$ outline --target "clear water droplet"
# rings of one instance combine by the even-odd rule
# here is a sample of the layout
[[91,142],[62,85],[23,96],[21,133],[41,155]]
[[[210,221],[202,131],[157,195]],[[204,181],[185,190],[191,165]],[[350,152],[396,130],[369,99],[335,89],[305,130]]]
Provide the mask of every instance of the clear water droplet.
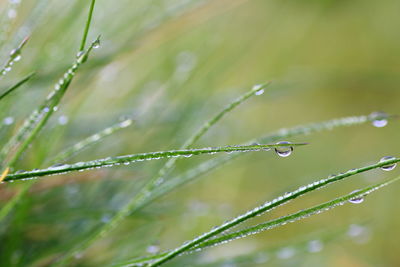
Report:
[[93,44],[93,48],[96,49],[100,47],[100,41],[98,38]]
[[19,54],[14,57],[14,61],[20,61],[21,57],[21,55]]
[[264,93],[264,89],[261,90],[257,91],[256,90],[255,95],[262,95]]
[[147,247],[146,250],[148,253],[154,254],[158,252],[159,252],[160,248],[158,246],[154,245],[151,245]]
[[76,55],[77,58],[81,57],[84,53],[84,51],[79,51]]
[[374,112],[370,114],[370,118],[372,121],[372,125],[375,127],[380,128],[384,127],[388,124],[388,120],[387,119],[388,115],[384,112]]
[[[393,163],[393,164],[386,165],[381,167],[382,170],[386,171],[390,171],[394,169],[397,165],[397,163]],[[395,159],[395,157],[390,156],[386,156],[382,158],[381,157],[380,163],[383,162]]]
[[319,240],[313,240],[308,243],[308,251],[311,253],[315,253],[320,252],[323,248],[323,243]]
[[[291,155],[293,151],[293,147],[292,146],[289,146],[285,147],[276,147],[275,150],[276,154],[281,157],[287,157]],[[278,144],[276,145],[285,144],[291,144],[290,142],[286,141],[282,141],[275,144]]]
[[[363,202],[364,200],[364,198],[362,197],[355,197],[357,198],[350,199],[349,202],[353,204],[359,204]],[[359,191],[360,190],[356,190],[350,193],[355,193]]]
[[14,118],[12,117],[6,117],[5,119],[4,117],[3,124],[6,125],[10,125],[14,123]]

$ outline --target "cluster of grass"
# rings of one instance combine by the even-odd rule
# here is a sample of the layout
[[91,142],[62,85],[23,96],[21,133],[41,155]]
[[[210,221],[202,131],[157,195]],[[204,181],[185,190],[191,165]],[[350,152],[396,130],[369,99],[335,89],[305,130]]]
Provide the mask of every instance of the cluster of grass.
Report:
[[[376,156],[376,162],[298,186],[293,182],[288,192],[229,219],[179,245],[168,247],[161,252],[148,249],[161,235],[154,224],[157,216],[174,216],[174,211],[150,206],[173,191],[180,192],[183,185],[198,179],[233,160],[251,152],[272,153],[284,158],[309,147],[308,142],[294,142],[293,138],[343,127],[358,126],[369,122],[380,129],[396,117],[379,111],[369,115],[345,117],[278,130],[244,142],[228,143],[197,145],[220,124],[222,119],[236,114],[235,123],[242,117],[236,113],[240,105],[270,90],[270,83],[256,84],[233,100],[221,100],[227,104],[203,123],[199,122],[200,109],[195,102],[188,102],[178,118],[164,118],[163,109],[157,107],[158,100],[146,95],[137,95],[144,104],[138,114],[115,121],[101,130],[92,131],[91,126],[96,121],[90,117],[86,122],[66,123],[74,117],[56,116],[63,104],[73,101],[71,112],[83,105],[91,92],[70,92],[75,86],[92,80],[106,83],[108,74],[115,72],[112,61],[129,50],[130,45],[124,44],[107,51],[107,41],[102,48],[100,34],[89,45],[87,40],[93,31],[103,34],[101,27],[90,27],[96,20],[96,1],[92,0],[88,7],[79,2],[70,6],[71,11],[89,11],[82,26],[76,26],[84,32],[72,57],[73,64],[64,67],[64,61],[47,74],[10,75],[24,59],[25,50],[36,33],[27,34],[9,53],[0,72],[0,80],[16,80],[0,91],[1,116],[4,121],[1,127],[0,180],[4,197],[0,211],[1,229],[0,261],[9,266],[67,266],[74,265],[157,266],[175,262],[187,254],[186,264],[194,264],[194,255],[210,247],[217,246],[305,219],[345,204],[359,204],[368,195],[400,179],[396,177],[370,185],[310,207],[283,214],[274,219],[269,218],[257,223],[257,218],[301,197],[331,185],[377,169],[388,171],[394,170],[400,158]],[[208,2],[171,1],[161,4],[156,1],[151,4],[138,1],[138,18],[133,42],[178,16],[184,17],[198,10],[215,17],[217,12],[208,10]],[[120,149],[122,153],[114,154],[113,145],[106,142],[133,124],[141,130],[157,121],[168,124],[168,128],[159,130],[152,124],[148,131],[160,132],[161,142],[148,140],[136,133],[121,141],[145,143],[146,152],[140,153]],[[184,87],[192,74],[196,59],[189,53],[178,55],[178,67],[170,74],[173,78],[160,87]],[[31,97],[28,102],[33,111],[12,114],[14,106],[22,106],[17,101],[27,101],[28,87],[41,86],[55,80],[47,96]],[[8,36],[13,26],[18,28],[13,11],[17,13],[18,1],[12,1],[2,9],[7,13],[0,34]],[[95,111],[101,122],[107,121],[105,113],[112,113],[112,97],[121,93],[113,87],[105,106]],[[71,126],[70,133],[90,130],[68,146],[57,140],[66,139],[67,127]],[[114,181],[106,177],[102,183],[94,183],[102,177],[131,176],[125,167],[144,179]],[[68,20],[59,22],[66,30],[62,37],[77,34],[68,30],[75,23]],[[184,129],[191,118],[200,126],[192,135]],[[169,145],[178,149],[163,149],[150,152],[154,146],[164,147],[167,140]],[[96,146],[105,146],[95,157],[90,151]],[[104,255],[87,252],[97,245]],[[1,38],[2,51],[10,48],[6,45],[7,38]],[[30,64],[36,73],[41,65],[40,61]],[[58,226],[47,232],[45,227],[55,221]],[[153,109],[153,113],[159,113],[159,119],[145,114]],[[20,118],[14,129],[9,129],[15,118]],[[38,15],[34,7],[27,20]],[[117,244],[122,252],[108,251]],[[64,211],[57,205],[63,202],[68,204]],[[166,13],[154,12],[153,8],[161,8]],[[38,1],[36,8],[41,8],[45,1]],[[208,101],[205,109],[211,108],[213,101]],[[178,163],[189,162],[185,169]],[[115,18],[115,24],[121,24],[120,18]],[[59,196],[65,190],[66,199]],[[97,52],[105,49],[100,57]],[[149,74],[142,74],[147,81]],[[119,34],[125,34],[122,27]],[[82,69],[86,75],[79,75]],[[164,101],[171,96],[164,95]],[[81,192],[80,186],[87,188]],[[218,135],[215,140],[222,140]],[[208,155],[211,159],[203,160]],[[34,215],[38,212],[44,216]]]

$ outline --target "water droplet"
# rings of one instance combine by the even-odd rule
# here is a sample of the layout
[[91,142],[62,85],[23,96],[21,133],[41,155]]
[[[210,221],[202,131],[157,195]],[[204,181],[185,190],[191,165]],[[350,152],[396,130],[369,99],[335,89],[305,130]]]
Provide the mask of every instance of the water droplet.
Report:
[[13,19],[17,16],[17,11],[14,9],[9,9],[7,14],[8,18]]
[[151,245],[147,247],[146,250],[148,253],[154,254],[158,252],[159,252],[160,248],[158,246],[154,245]]
[[61,125],[66,125],[68,122],[68,117],[64,115],[60,116],[58,119],[58,123]]
[[369,115],[371,116],[369,116],[372,121],[372,125],[379,128],[385,127],[388,123],[387,117],[389,116],[384,112],[374,112]]
[[82,51],[79,51],[76,55],[77,58],[80,58],[84,53],[84,51],[80,50]]
[[[381,167],[382,170],[386,171],[390,171],[394,169],[397,165],[397,163],[393,163],[393,164],[386,165]],[[382,158],[381,157],[380,163],[383,162],[395,159],[394,157],[390,156],[386,156]]]
[[313,240],[308,243],[308,251],[312,253],[316,253],[321,251],[323,248],[323,243],[319,240]]
[[[292,146],[289,146],[285,147],[277,147],[275,148],[275,152],[276,152],[278,156],[283,157],[287,157],[291,155],[293,151],[293,147]],[[276,145],[285,144],[291,144],[290,142],[286,141],[282,141],[275,144],[278,144]]]
[[[359,204],[363,202],[364,200],[364,198],[362,197],[355,197],[357,198],[350,199],[349,202],[353,204]],[[350,193],[355,193],[359,191],[360,190],[356,190]]]
[[14,118],[12,117],[5,117],[3,121],[4,125],[10,125],[14,123]]
[[100,47],[100,41],[98,38],[93,44],[93,48],[96,49]]
[[20,61],[21,57],[21,55],[19,54],[15,56],[14,61]]
[[287,247],[288,248],[283,248],[278,251],[277,253],[277,257],[280,259],[288,259],[294,256],[296,252],[293,248]]

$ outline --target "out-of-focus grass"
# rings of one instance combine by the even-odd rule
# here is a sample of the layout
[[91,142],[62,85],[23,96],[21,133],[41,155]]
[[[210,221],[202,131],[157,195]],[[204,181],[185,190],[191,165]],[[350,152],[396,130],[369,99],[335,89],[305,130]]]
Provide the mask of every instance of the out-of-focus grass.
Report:
[[[399,37],[398,1],[248,1],[242,0],[198,1],[105,1],[97,0],[89,41],[101,32],[103,43],[76,77],[58,112],[18,165],[22,169],[34,168],[61,150],[117,120],[122,115],[132,115],[137,122],[134,126],[85,151],[73,160],[88,160],[114,155],[171,149],[179,147],[203,122],[249,85],[273,79],[272,89],[235,110],[200,141],[198,147],[239,143],[282,127],[356,114],[366,114],[378,110],[399,114]],[[379,129],[366,125],[343,129],[291,140],[312,142],[309,146],[295,151],[291,157],[283,159],[268,153],[252,153],[190,185],[163,198],[126,221],[82,255],[75,263],[85,266],[96,266],[144,254],[149,244],[170,248],[263,201],[320,177],[377,160],[384,155],[397,155],[400,147],[398,142],[399,123],[393,120],[387,127]],[[127,201],[145,181],[155,175],[163,162],[148,163],[69,175],[40,181],[1,226],[0,262],[6,266],[41,265],[56,254],[65,250],[96,226],[103,223]],[[1,82],[4,89],[30,71],[38,72],[27,88],[9,96],[0,106],[1,119],[10,116],[16,119],[14,124],[0,126],[1,144],[13,133],[24,117],[36,107],[75,57],[88,7],[86,1],[61,1],[34,0],[21,2],[1,53],[1,61],[5,61],[11,48],[16,46],[28,33],[32,36],[20,60]],[[275,261],[278,266],[344,266],[395,265],[399,260],[396,248],[400,217],[395,213],[396,190],[396,186],[374,195],[362,205],[344,207],[325,214],[216,249],[208,249],[200,255],[206,259],[257,251],[281,241],[295,240],[297,235],[323,229],[332,230],[367,219],[370,238],[366,243],[346,239],[328,246],[319,254],[300,253],[290,259]],[[274,212],[271,216],[279,216],[333,198],[340,192],[348,192],[360,184],[367,185],[384,177],[384,173],[376,171],[304,198]],[[22,185],[16,183],[0,187],[2,206]],[[175,172],[183,171],[208,157],[179,161]],[[60,126],[59,119],[61,115],[68,116],[68,123]],[[2,14],[8,14],[8,3],[1,2]]]

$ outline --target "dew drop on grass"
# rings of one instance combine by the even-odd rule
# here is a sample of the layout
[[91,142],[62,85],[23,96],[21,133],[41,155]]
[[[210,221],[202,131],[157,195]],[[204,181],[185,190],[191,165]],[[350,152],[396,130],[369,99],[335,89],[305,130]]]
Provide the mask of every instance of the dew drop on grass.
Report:
[[21,57],[21,55],[19,54],[15,56],[13,60],[16,61],[20,61]]
[[313,240],[308,243],[308,251],[311,253],[315,253],[320,252],[323,248],[323,243],[319,240]]
[[79,51],[76,55],[77,58],[81,57],[84,53],[84,51]]
[[96,49],[100,47],[100,41],[98,38],[93,44],[93,48]]
[[294,249],[295,248],[288,247],[280,249],[277,253],[277,257],[280,259],[288,259],[294,256],[296,252]]
[[4,117],[3,124],[6,125],[10,125],[14,123],[14,118],[12,117],[6,117],[5,119]]
[[154,245],[151,245],[147,247],[146,250],[148,253],[154,254],[158,252],[159,252],[160,248],[158,246]]
[[370,116],[370,117],[372,121],[372,125],[378,128],[380,128],[385,127],[388,123],[387,117],[388,115],[386,113],[382,112],[373,112]]
[[[276,154],[281,157],[287,157],[291,155],[293,151],[293,147],[292,146],[289,146],[285,147],[276,147],[275,150]],[[286,141],[282,141],[275,144],[278,144],[276,145],[285,144],[291,144],[290,142]]]
[[[381,167],[382,170],[386,171],[390,171],[394,169],[397,165],[397,163],[393,163],[393,164],[386,165]],[[386,156],[382,158],[381,157],[380,163],[383,162],[395,159],[394,157],[390,156]]]
[[[353,204],[359,204],[363,202],[364,200],[364,198],[362,197],[355,197],[357,198],[350,199],[349,202]],[[360,190],[356,190],[351,193],[355,193],[359,191]]]

